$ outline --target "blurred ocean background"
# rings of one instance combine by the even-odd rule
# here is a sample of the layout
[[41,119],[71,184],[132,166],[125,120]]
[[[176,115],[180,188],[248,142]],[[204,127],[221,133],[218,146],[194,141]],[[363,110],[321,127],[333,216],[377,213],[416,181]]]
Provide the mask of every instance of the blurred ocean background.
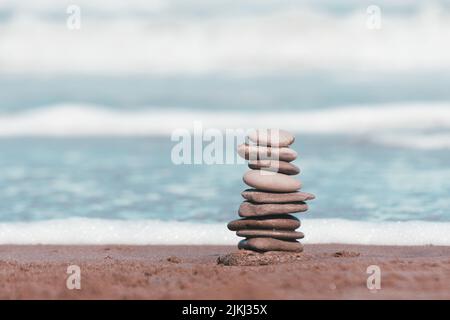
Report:
[[[174,165],[171,160],[171,133],[178,128],[192,129],[194,121],[202,121],[204,128],[282,128],[297,133],[294,148],[299,154],[298,164],[305,191],[317,194],[308,212],[300,215],[306,243],[338,242],[376,244],[450,244],[450,1],[295,1],[273,0],[217,1],[195,0],[100,1],[4,0],[0,4],[0,244],[18,243],[235,244],[237,239],[225,226],[228,221],[236,218],[243,188],[242,175],[247,169],[245,165]],[[73,3],[81,8],[81,30],[69,30],[67,7]],[[380,7],[381,29],[371,29],[367,25],[369,5]]]

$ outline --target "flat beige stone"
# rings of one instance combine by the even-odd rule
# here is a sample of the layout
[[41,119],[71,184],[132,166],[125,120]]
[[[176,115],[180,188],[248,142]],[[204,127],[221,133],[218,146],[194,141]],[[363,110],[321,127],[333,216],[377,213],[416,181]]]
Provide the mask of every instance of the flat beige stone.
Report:
[[251,160],[248,164],[249,168],[254,169],[258,169],[270,171],[277,172],[289,175],[295,175],[299,173],[300,169],[295,165],[291,163],[285,161],[269,160]]
[[242,144],[238,146],[238,154],[243,158],[247,160],[274,160],[290,162],[297,158],[297,152],[292,149],[284,147],[279,148],[251,145],[246,144]]
[[268,216],[265,216],[246,218],[235,220],[228,223],[228,230],[235,231],[247,229],[265,229],[288,230],[294,230],[300,227],[301,223],[298,218],[291,215],[272,215]]
[[297,241],[287,241],[270,238],[266,238],[260,237],[262,238],[254,238],[244,239],[239,242],[238,247],[240,249],[256,251],[260,252],[273,251],[280,251],[299,252],[303,251],[303,245]]
[[294,240],[304,238],[304,234],[302,232],[292,231],[269,230],[264,230],[249,229],[245,230],[240,230],[236,232],[237,236],[242,237],[248,238],[261,237],[266,237],[283,240]]
[[259,145],[264,146],[286,147],[292,144],[295,139],[294,135],[286,131],[278,129],[257,129],[250,132],[248,136],[249,140]]
[[314,195],[310,193],[302,192],[279,193],[271,192],[266,192],[255,189],[247,189],[241,193],[242,197],[251,202],[258,203],[286,203],[293,202],[306,201],[315,199]]
[[278,173],[270,172],[262,170],[250,170],[244,174],[243,181],[248,185],[259,190],[273,192],[279,192],[283,193],[292,192],[298,191],[302,186],[300,181],[295,179],[290,176]]
[[303,202],[289,203],[285,203],[279,204],[281,203],[271,204],[258,204],[245,201],[239,206],[239,216],[244,217],[249,217],[270,215],[283,214],[295,213],[300,212],[304,212],[308,210],[308,205]]

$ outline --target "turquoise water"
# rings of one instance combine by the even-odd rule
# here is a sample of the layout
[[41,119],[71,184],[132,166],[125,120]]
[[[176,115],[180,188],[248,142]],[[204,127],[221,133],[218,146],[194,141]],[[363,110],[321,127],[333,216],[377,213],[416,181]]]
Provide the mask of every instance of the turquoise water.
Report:
[[389,103],[430,102],[450,101],[450,92],[447,87],[450,82],[450,73],[441,71],[420,71],[396,74],[375,74],[367,72],[310,71],[292,75],[230,76],[219,75],[197,76],[153,76],[149,75],[111,76],[92,75],[88,76],[73,75],[69,76],[53,75],[43,77],[18,75],[0,76],[0,111],[9,113],[42,108],[63,103],[90,104],[104,106],[113,110],[164,110],[183,109],[191,111],[200,110],[236,110],[240,111],[295,110],[319,110],[345,106]]
[[[225,222],[234,218],[241,200],[240,193],[245,187],[242,181],[242,175],[246,169],[246,165],[173,165],[170,158],[171,147],[175,144],[167,138],[5,138],[0,139],[1,158],[0,163],[0,222],[34,221],[78,217],[114,219],[152,219],[203,222]],[[450,221],[450,169],[448,165],[450,158],[448,150],[428,151],[381,147],[360,139],[342,136],[338,137],[307,135],[298,135],[294,147],[300,155],[296,163],[302,170],[300,177],[304,184],[304,190],[317,195],[317,200],[311,203],[310,218],[337,218],[368,221],[398,221],[413,220]]]

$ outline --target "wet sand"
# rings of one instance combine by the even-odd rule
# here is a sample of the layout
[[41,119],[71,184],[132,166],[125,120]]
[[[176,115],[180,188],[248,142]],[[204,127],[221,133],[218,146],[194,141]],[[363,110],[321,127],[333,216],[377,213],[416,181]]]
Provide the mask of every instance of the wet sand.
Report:
[[[0,299],[412,299],[450,299],[450,247],[428,246],[367,246],[334,244],[330,245],[305,245],[305,251],[297,261],[282,264],[257,266],[226,266],[217,264],[218,257],[237,250],[231,246],[21,246],[0,246]],[[81,270],[81,290],[68,290],[66,284],[68,265],[78,265]],[[367,288],[367,268],[372,264],[381,268],[381,290],[371,291]]]

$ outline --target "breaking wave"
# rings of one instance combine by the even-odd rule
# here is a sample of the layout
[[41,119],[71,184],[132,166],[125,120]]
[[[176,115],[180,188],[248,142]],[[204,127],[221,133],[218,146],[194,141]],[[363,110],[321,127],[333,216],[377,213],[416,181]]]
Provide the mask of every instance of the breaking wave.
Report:
[[137,111],[119,111],[92,105],[60,105],[41,108],[18,113],[0,114],[0,137],[33,136],[167,136],[177,129],[193,130],[194,122],[201,121],[203,128],[223,129],[278,127],[298,133],[325,134],[346,134],[364,137],[367,141],[387,146],[424,149],[450,149],[450,104],[436,104],[416,104],[391,104],[368,106],[352,106],[329,109],[298,111],[194,111],[154,108]]
[[[391,10],[388,2],[383,4],[381,29],[374,31],[366,26],[368,18],[366,7],[356,2],[344,13],[322,10],[312,1],[308,4],[304,2],[284,4],[275,1],[253,2],[247,10],[231,3],[222,3],[215,7],[204,1],[190,1],[187,5],[181,1],[134,1],[128,6],[123,5],[123,1],[78,1],[82,14],[80,31],[70,31],[66,26],[66,3],[56,4],[47,0],[34,1],[32,6],[29,1],[10,1],[0,4],[0,73],[88,73],[103,74],[118,73],[199,74],[220,72],[245,75],[271,72],[293,72],[310,69],[339,70],[388,71],[441,70],[450,68],[450,42],[444,40],[450,37],[450,13],[443,4],[416,4],[412,13],[404,14]],[[198,15],[197,10],[204,10],[206,14]]]

